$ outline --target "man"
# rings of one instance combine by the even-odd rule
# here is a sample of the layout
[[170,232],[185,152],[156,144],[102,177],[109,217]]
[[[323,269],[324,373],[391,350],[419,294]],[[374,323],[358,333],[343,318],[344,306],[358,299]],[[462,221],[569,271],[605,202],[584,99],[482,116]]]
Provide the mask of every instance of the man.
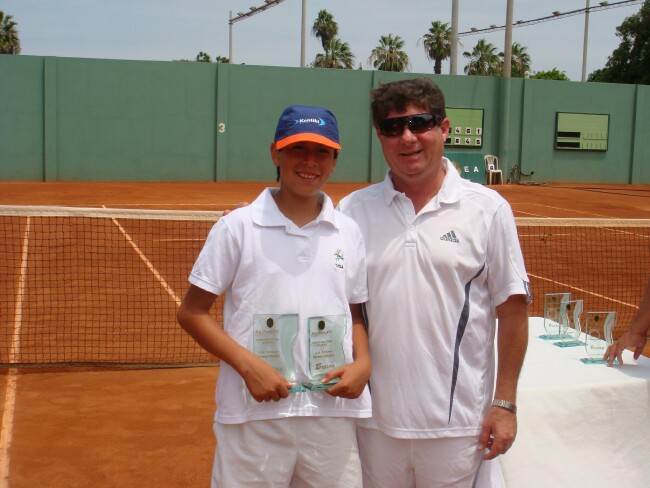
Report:
[[[389,168],[384,181],[352,193],[341,201],[338,208],[359,223],[366,243],[369,297],[366,307],[373,370],[370,379],[373,408],[373,419],[359,421],[358,435],[364,476],[364,487],[472,487],[482,459],[491,460],[508,450],[516,435],[516,388],[527,345],[527,304],[530,297],[527,278],[512,212],[507,202],[494,191],[462,179],[442,153],[451,122],[446,118],[444,97],[438,86],[426,78],[384,84],[372,92],[373,123]],[[494,343],[497,316],[499,364],[495,382]]]

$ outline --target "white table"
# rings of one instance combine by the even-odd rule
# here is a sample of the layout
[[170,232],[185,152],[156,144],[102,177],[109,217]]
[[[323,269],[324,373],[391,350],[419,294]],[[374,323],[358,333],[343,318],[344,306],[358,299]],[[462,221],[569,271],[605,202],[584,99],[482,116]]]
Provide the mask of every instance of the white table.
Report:
[[518,388],[518,435],[512,448],[499,460],[507,488],[549,488],[553,487],[588,488],[610,487],[621,488],[650,486],[650,359],[642,357],[636,362],[631,351],[625,351],[623,357],[624,364],[609,368],[605,365],[583,364],[579,359],[587,356],[584,346],[569,348],[561,348],[538,337],[545,333],[542,318],[529,318],[529,345]]

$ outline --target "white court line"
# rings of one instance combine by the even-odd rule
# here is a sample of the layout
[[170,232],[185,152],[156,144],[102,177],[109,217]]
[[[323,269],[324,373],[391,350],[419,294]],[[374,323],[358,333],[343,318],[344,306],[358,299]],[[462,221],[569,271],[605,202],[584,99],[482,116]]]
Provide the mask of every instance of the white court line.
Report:
[[128,233],[115,218],[111,218],[112,222],[114,223],[130,244],[144,263],[158,280],[163,288],[167,291],[171,298],[175,300],[177,306],[181,306],[181,301],[166,281],[140,249]]
[[594,296],[613,302],[637,309],[639,308],[637,305],[624,302],[596,293],[586,290],[567,284],[532,274],[528,272],[528,275],[538,279],[557,284],[561,286],[566,287]]
[[[0,488],[7,488],[9,484],[9,451],[12,441],[17,382],[17,368],[10,368],[7,377],[7,383],[4,404],[4,410],[0,434]],[[23,299],[25,292],[29,244],[30,224],[30,217],[27,218],[23,242],[19,282],[15,306],[14,327],[9,358],[9,363],[15,363],[20,357]]]

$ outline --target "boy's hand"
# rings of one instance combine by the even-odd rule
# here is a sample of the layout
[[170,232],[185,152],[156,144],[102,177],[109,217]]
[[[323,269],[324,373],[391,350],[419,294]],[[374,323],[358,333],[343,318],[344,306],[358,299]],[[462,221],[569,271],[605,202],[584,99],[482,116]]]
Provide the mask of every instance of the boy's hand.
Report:
[[289,396],[289,389],[292,385],[284,378],[270,365],[259,358],[255,357],[247,374],[242,376],[249,391],[255,400],[259,402],[272,401],[278,401]]
[[371,363],[369,359],[366,360],[360,360],[329,371],[322,381],[324,384],[335,378],[340,378],[339,382],[325,391],[332,396],[351,399],[359,397],[363,391],[368,381],[371,371]]

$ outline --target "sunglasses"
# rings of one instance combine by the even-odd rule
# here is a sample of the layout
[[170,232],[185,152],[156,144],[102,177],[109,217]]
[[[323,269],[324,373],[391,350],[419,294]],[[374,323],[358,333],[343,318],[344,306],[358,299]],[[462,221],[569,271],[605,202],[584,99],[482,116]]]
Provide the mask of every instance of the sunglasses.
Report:
[[422,113],[422,114],[384,119],[378,124],[379,131],[383,136],[391,137],[402,136],[404,129],[408,124],[409,131],[413,133],[421,133],[429,130],[441,124],[443,120],[442,116],[438,114]]

